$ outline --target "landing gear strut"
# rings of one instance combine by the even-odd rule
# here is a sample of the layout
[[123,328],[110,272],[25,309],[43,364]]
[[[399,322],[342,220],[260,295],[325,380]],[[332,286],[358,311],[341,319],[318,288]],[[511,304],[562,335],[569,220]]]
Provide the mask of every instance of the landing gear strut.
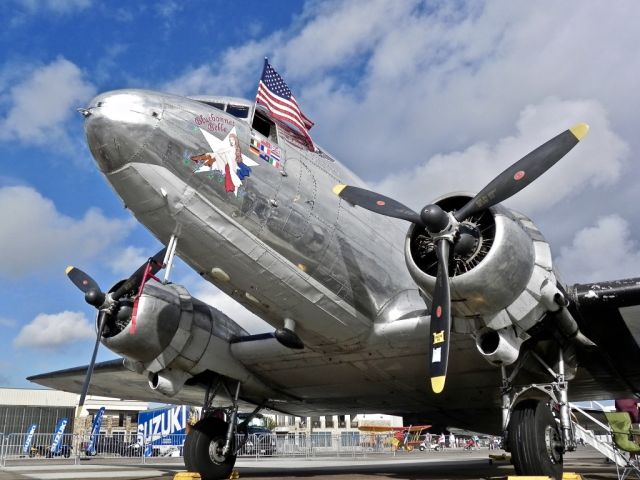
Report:
[[[203,418],[192,427],[184,442],[184,459],[187,470],[193,472],[198,472],[203,480],[216,480],[229,478],[236,461],[237,452],[241,445],[236,445],[238,401],[240,389],[240,382],[237,383],[233,395],[223,379],[216,377],[209,383],[202,412]],[[213,401],[221,385],[225,390],[233,404],[226,408],[213,408]],[[258,411],[262,407],[257,407],[245,422],[249,421]]]
[[[557,368],[557,372],[551,368],[533,351],[528,351],[509,376],[505,367],[502,367],[502,401],[503,423],[503,442],[506,450],[512,452],[512,462],[518,475],[538,475],[549,476],[555,479],[562,479],[563,455],[565,451],[575,450],[576,442],[570,419],[563,353],[560,349]],[[553,379],[550,383],[530,385],[517,389],[512,388],[512,382],[530,355],[540,363]]]

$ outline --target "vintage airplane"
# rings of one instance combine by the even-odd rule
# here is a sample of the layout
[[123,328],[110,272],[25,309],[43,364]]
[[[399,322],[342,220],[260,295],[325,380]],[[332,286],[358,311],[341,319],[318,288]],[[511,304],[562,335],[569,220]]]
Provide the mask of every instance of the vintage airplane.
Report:
[[[150,91],[122,90],[99,94],[84,110],[86,139],[100,169],[132,214],[166,247],[127,280],[118,283],[105,294],[85,272],[69,267],[68,276],[85,294],[86,301],[98,308],[97,339],[123,359],[95,364],[90,391],[97,395],[204,406],[206,414],[186,437],[185,466],[208,479],[228,477],[237,455],[238,408],[272,409],[299,416],[376,412],[402,415],[407,423],[431,423],[436,431],[449,426],[503,436],[518,474],[561,476],[563,453],[576,447],[567,402],[628,396],[640,391],[639,332],[640,279],[564,286],[554,270],[549,244],[528,217],[499,205],[530,183],[571,150],[589,130],[584,123],[568,129],[516,162],[476,195],[455,193],[436,200],[418,213],[393,200],[363,189],[361,180],[321,148],[309,149],[295,134],[252,102],[228,97],[182,97]],[[167,281],[175,253],[203,277],[270,324],[275,332],[252,336],[219,310],[192,297],[183,286]],[[96,351],[89,365],[30,377],[33,382],[59,389],[86,394]],[[166,267],[164,279],[152,280],[162,265]]]

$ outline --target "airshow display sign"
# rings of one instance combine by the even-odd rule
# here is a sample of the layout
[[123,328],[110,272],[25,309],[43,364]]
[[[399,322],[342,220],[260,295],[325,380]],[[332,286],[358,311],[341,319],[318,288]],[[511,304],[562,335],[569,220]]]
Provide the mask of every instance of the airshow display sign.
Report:
[[186,432],[186,426],[188,418],[188,406],[173,406],[140,412],[138,415],[138,443],[145,446],[144,457],[154,456],[154,451],[156,451],[155,455],[163,455],[172,447],[179,447],[183,445]]
[[66,428],[68,422],[68,418],[60,418],[57,424],[50,449],[52,455],[58,454],[62,443],[64,432]]
[[87,452],[92,455],[96,455],[96,450],[95,445],[97,436],[100,430],[105,410],[105,408],[103,405],[97,412],[94,418],[89,443],[87,447]]
[[33,437],[37,428],[37,424],[32,424],[29,428],[26,435],[25,440],[22,451],[23,455],[28,455],[29,451]]

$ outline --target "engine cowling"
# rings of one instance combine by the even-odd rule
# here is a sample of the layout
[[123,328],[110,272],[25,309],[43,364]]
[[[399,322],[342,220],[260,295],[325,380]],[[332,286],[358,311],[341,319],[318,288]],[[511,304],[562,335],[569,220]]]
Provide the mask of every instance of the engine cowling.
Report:
[[[462,222],[461,231],[468,231],[475,240],[473,247],[458,255],[454,249],[449,267],[451,292],[452,329],[457,332],[475,335],[478,350],[493,364],[510,364],[516,360],[521,343],[529,337],[526,331],[543,319],[553,301],[549,299],[558,292],[555,275],[553,271],[549,245],[530,219],[518,213],[497,205]],[[437,261],[432,239],[421,226],[413,225],[409,228],[405,242],[405,259],[410,273],[427,300],[431,302],[436,280]],[[458,210],[470,199],[470,195],[460,194],[441,198],[435,202],[446,211]]]
[[182,387],[188,378],[206,370],[212,370],[222,375],[242,381],[257,383],[251,373],[232,355],[229,342],[231,338],[247,335],[246,331],[217,309],[191,296],[185,288],[176,284],[162,284],[150,280],[145,285],[137,306],[136,327],[135,334],[131,334],[131,316],[133,309],[133,299],[121,300],[117,311],[107,317],[102,339],[103,344],[126,359],[125,365],[134,370],[148,375],[150,388],[169,396],[175,395]]

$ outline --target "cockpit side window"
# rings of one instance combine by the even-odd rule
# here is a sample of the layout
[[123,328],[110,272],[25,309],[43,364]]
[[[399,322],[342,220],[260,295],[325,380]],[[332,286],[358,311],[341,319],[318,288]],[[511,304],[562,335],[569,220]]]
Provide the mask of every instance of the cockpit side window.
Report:
[[252,127],[254,130],[260,133],[265,137],[272,141],[277,143],[277,134],[276,127],[275,123],[263,114],[257,110],[256,110],[254,115]]
[[226,109],[227,113],[229,113],[237,118],[244,119],[248,118],[249,112],[249,106],[243,106],[231,104],[228,104]]
[[224,103],[212,102],[202,102],[217,109],[224,111]]

